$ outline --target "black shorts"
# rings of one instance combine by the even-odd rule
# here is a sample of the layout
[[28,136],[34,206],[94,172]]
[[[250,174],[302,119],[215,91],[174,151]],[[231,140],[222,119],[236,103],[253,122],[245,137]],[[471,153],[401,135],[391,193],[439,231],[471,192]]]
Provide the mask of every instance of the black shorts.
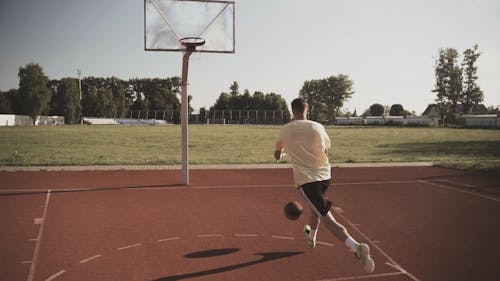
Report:
[[324,196],[330,184],[330,180],[325,180],[323,181],[319,181],[315,182],[307,183],[301,186],[300,187],[301,192],[304,197],[308,202],[312,208],[316,215],[323,217],[329,212],[331,207],[333,203],[325,198]]

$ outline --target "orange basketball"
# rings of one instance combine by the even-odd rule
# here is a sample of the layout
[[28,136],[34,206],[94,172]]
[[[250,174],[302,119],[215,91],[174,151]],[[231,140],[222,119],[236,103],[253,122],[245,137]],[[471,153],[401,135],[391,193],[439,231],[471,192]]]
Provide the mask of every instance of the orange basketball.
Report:
[[299,218],[303,211],[303,207],[302,206],[299,202],[295,201],[291,201],[286,204],[284,208],[284,213],[287,218],[291,220],[296,220]]

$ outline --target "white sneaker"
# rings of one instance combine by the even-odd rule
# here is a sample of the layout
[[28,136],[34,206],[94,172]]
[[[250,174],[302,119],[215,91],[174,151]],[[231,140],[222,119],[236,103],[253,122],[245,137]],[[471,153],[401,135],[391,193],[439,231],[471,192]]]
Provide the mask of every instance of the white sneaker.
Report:
[[304,234],[308,242],[308,246],[311,248],[315,248],[316,246],[316,240],[312,239],[310,239],[310,236],[309,236],[312,229],[311,229],[310,225],[305,225],[303,230],[304,232]]
[[357,250],[355,254],[356,257],[363,267],[363,268],[367,273],[371,273],[373,272],[375,268],[375,264],[373,259],[371,258],[370,253],[370,249],[368,245],[366,244],[360,244],[357,246]]

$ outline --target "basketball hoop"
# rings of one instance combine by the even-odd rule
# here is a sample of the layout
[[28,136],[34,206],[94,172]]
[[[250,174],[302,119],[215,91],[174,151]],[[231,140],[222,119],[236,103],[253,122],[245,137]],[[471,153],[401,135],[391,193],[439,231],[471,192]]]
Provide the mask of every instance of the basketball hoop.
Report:
[[205,44],[205,40],[203,38],[195,37],[186,37],[179,40],[179,41],[183,47],[184,46],[189,51],[193,51],[195,50],[197,46],[201,46]]
[[188,128],[188,96],[187,89],[189,58],[193,53],[235,53],[235,1],[228,0],[144,0],[144,47],[146,51],[178,51],[183,53],[181,88],[182,163],[183,181],[185,185],[189,185]]

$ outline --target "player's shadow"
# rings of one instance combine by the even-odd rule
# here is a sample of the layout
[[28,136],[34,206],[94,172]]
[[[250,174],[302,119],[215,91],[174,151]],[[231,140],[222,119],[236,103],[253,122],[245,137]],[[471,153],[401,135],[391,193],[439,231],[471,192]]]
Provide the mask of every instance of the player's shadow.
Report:
[[301,254],[304,252],[268,252],[266,253],[256,253],[255,255],[261,256],[261,258],[257,260],[238,264],[201,271],[178,275],[164,277],[157,279],[152,281],[170,281],[186,279],[195,278],[213,274],[223,273],[229,271],[238,269],[262,263],[270,261],[289,257]]
[[215,249],[204,251],[194,252],[186,255],[183,257],[190,258],[204,258],[218,256],[231,254],[239,251],[241,249],[237,248],[225,248],[223,249]]

